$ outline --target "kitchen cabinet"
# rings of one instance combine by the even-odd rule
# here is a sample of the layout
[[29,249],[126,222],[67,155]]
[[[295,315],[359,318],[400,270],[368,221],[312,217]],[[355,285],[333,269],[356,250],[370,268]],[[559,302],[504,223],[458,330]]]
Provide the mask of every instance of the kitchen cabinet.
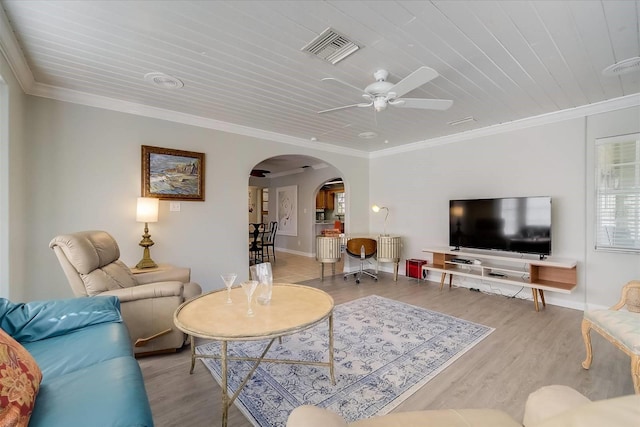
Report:
[[330,210],[334,210],[334,199],[335,201],[334,191],[330,190],[332,191],[327,191],[326,194],[325,198],[326,200],[326,209]]
[[324,190],[319,190],[316,197],[316,209],[326,209],[327,207],[326,198],[327,200],[327,192]]
[[331,210],[335,210],[337,206],[336,205],[336,194],[343,193],[344,193],[344,187],[336,187],[329,190],[326,190],[326,202],[325,204],[327,209]]
[[336,206],[335,205],[335,193],[344,193],[344,187],[336,187],[329,189],[323,189],[319,190],[316,199],[316,209],[323,209],[334,210]]

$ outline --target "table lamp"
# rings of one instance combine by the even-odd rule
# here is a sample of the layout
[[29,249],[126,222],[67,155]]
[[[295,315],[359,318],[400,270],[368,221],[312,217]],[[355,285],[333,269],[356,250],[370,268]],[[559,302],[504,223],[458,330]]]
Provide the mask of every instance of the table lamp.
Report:
[[386,231],[386,223],[389,213],[389,209],[386,207],[379,207],[379,206],[374,204],[372,207],[373,212],[377,213],[381,210],[386,210],[386,215],[384,221],[384,231],[382,235],[385,236],[387,236]]
[[140,242],[139,245],[143,247],[143,257],[135,267],[139,269],[154,268],[158,266],[150,257],[150,252],[149,247],[155,244],[150,238],[148,227],[149,222],[158,222],[158,215],[159,199],[155,198],[151,198],[139,197],[137,200],[137,208],[136,221],[145,223],[143,238]]

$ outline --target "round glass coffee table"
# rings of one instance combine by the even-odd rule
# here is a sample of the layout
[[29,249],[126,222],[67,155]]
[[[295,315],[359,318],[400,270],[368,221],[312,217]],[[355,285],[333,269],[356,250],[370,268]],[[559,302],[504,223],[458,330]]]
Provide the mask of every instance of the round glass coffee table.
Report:
[[[235,287],[231,289],[232,304],[226,304],[227,296],[227,289],[218,290],[199,296],[180,305],[174,313],[174,322],[176,327],[190,336],[191,352],[191,364],[190,373],[193,373],[196,358],[212,358],[221,360],[222,392],[222,426],[226,427],[229,408],[261,362],[315,365],[328,367],[332,384],[335,384],[333,360],[333,313],[334,303],[332,297],[322,290],[302,285],[274,283],[271,302],[267,305],[251,304],[255,315],[251,317],[247,317],[247,299],[241,287]],[[310,328],[328,318],[329,337],[328,362],[319,362],[299,360],[269,359],[264,357],[276,339]],[[231,398],[227,392],[227,360],[248,360],[256,362],[253,367]],[[256,358],[231,357],[227,355],[227,346],[229,341],[242,341],[263,340],[271,338],[260,357]],[[195,354],[195,337],[221,341],[221,350],[220,355]]]

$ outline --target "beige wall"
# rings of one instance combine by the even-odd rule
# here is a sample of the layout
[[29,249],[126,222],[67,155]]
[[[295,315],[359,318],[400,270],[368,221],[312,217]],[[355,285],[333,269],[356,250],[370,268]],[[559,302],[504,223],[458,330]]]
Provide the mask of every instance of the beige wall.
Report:
[[14,76],[4,57],[0,53],[0,296],[18,300],[26,299],[25,287],[26,279],[25,275],[29,262],[27,254],[26,235],[29,225],[22,219],[26,216],[28,194],[26,183],[29,168],[25,156],[24,131],[28,121],[25,105],[26,97]]
[[[370,199],[377,204],[389,207],[391,211],[387,227],[388,232],[405,236],[403,257],[428,259],[422,248],[448,246],[448,203],[450,199],[530,196],[552,196],[553,256],[578,260],[578,286],[571,295],[547,292],[545,297],[549,303],[583,309],[585,302],[595,306],[609,306],[616,302],[623,284],[632,279],[640,277],[638,255],[593,252],[593,164],[586,159],[592,154],[594,138],[640,131],[640,108],[636,107],[587,117],[567,120],[409,152],[371,159]],[[520,288],[513,286],[501,287],[489,282],[465,280],[461,285],[513,296]],[[381,231],[382,218],[372,214],[369,225],[372,231]],[[531,298],[531,292],[526,288],[519,295]]]
[[[158,262],[168,262],[192,267],[192,280],[197,281],[207,290],[224,287],[219,277],[222,272],[237,271],[240,281],[248,277],[247,212],[247,191],[250,171],[257,163],[269,157],[286,154],[306,154],[322,160],[340,170],[354,188],[352,219],[361,225],[368,223],[368,160],[207,129],[30,96],[27,104],[30,126],[26,136],[27,150],[25,154],[30,170],[27,186],[29,215],[17,222],[29,224],[26,241],[39,267],[27,269],[25,283],[27,299],[69,297],[71,292],[48,244],[55,235],[79,230],[102,229],[111,232],[119,243],[123,260],[130,265],[137,263],[143,250],[137,245],[141,238],[142,224],[135,223],[135,202],[140,193],[140,145],[150,145],[202,152],[206,154],[206,202],[181,202],[181,212],[169,212],[169,202],[161,201],[159,223],[150,224],[150,233],[155,244],[151,249],[152,258]],[[299,248],[304,252],[311,252],[309,245]]]
[[[402,178],[395,176],[387,180],[372,175],[371,198],[392,209],[387,229],[422,237],[406,243],[404,255],[408,258],[429,259],[422,249],[426,247],[449,246],[449,199],[539,196],[552,196],[553,245],[552,250],[554,256],[580,260],[581,266],[584,256],[584,118],[566,121],[438,146],[419,152],[402,154],[372,160],[372,169],[392,169],[403,167],[407,174]],[[584,298],[581,285],[567,300],[565,295],[547,293],[548,301],[578,306]],[[466,280],[464,285],[490,292],[499,288],[490,282]],[[508,287],[500,290],[506,295],[515,294],[520,288]],[[530,298],[531,291],[527,289],[520,293]]]

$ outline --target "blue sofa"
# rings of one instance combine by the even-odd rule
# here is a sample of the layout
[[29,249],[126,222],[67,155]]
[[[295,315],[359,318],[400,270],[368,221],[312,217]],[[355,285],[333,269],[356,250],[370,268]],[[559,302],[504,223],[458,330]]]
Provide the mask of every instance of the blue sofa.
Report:
[[6,299],[0,299],[0,327],[28,350],[42,371],[43,377],[29,424],[30,427],[83,427],[94,425],[103,427],[154,426],[141,371],[133,353],[127,329],[121,318],[119,300],[115,297],[93,297],[61,300],[40,301],[21,304],[13,303]]

